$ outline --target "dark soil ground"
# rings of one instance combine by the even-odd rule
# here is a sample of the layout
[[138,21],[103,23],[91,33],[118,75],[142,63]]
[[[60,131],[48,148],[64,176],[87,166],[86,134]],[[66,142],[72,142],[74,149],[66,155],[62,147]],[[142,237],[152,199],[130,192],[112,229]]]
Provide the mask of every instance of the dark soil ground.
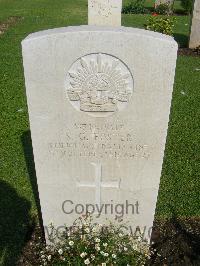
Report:
[[200,56],[200,47],[199,47],[195,49],[183,48],[179,48],[178,53],[178,55],[192,56],[197,57],[195,56]]
[[181,266],[185,266],[200,265],[200,218],[186,219],[181,219],[173,218],[165,222],[157,221],[152,235],[152,241],[154,241],[154,244],[152,244],[152,248],[155,249],[155,255],[151,258],[150,265]]
[[[150,260],[147,264],[149,266],[155,265],[170,266],[196,266],[200,265],[200,218],[186,219],[181,219],[173,218],[167,221],[156,221],[154,227],[152,235],[152,239],[153,243],[151,247],[154,251],[154,255],[152,256]],[[42,239],[42,233],[38,225],[33,232],[30,240],[25,247],[19,260],[17,266],[37,266],[41,264],[39,258],[40,256],[39,249],[44,243]]]

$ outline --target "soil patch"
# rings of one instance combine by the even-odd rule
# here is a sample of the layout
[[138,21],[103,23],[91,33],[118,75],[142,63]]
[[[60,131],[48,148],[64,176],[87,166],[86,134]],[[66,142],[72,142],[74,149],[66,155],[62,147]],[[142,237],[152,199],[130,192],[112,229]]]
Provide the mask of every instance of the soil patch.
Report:
[[179,48],[178,53],[178,55],[192,56],[196,57],[200,57],[200,47],[195,48],[197,49],[182,48]]

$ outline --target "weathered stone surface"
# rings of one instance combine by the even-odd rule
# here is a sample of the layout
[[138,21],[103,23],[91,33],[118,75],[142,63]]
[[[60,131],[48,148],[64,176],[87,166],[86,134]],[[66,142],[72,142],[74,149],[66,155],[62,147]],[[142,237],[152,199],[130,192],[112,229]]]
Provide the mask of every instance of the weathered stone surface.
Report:
[[[83,26],[50,30],[32,34],[22,41],[24,69],[32,139],[35,162],[44,226],[48,225],[52,221],[56,227],[64,224],[71,225],[75,219],[81,215],[82,207],[86,210],[86,204],[92,204],[95,209],[95,216],[97,221],[103,223],[107,220],[122,219],[128,222],[134,232],[137,225],[144,231],[146,238],[153,222],[160,179],[166,138],[174,78],[177,52],[177,44],[172,38],[158,33],[138,29]],[[98,216],[98,208],[100,204],[103,212]]]
[[198,0],[196,0],[194,4],[193,16],[191,30],[190,38],[189,47],[193,49],[194,48],[198,48],[196,47],[200,46],[200,1]]
[[102,26],[121,26],[121,16],[122,4],[122,0],[89,0],[88,3],[88,23],[89,25]]
[[156,7],[161,4],[168,4],[171,8],[173,6],[174,0],[156,0],[155,3],[155,7]]

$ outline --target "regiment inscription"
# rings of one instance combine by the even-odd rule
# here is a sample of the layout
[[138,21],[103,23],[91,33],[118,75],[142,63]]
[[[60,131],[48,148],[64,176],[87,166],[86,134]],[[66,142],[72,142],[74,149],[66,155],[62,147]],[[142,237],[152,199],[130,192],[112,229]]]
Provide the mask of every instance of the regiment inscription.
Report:
[[48,143],[48,149],[51,154],[60,157],[74,158],[78,158],[82,157],[94,159],[135,159],[142,158],[147,160],[150,155],[150,148],[144,143],[139,143],[136,139],[136,135],[133,130],[129,129],[128,130],[124,124],[109,124],[98,125],[94,123],[74,123],[71,127],[69,131],[66,131],[61,141],[53,141]]

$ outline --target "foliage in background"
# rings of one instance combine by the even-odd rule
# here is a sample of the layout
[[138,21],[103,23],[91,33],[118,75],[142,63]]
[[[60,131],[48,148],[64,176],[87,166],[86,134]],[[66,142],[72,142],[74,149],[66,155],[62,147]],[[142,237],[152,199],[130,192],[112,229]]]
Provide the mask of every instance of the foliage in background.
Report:
[[[183,8],[188,12],[186,13],[190,13],[191,14],[193,9],[193,5],[194,1],[192,0],[181,0],[181,4]],[[198,0],[197,0],[195,1],[200,1]]]
[[169,4],[165,3],[162,4],[158,5],[157,5],[155,9],[155,11],[157,14],[164,15],[170,14],[172,12],[171,7]]
[[132,0],[131,2],[124,7],[123,6],[122,13],[127,14],[142,14],[149,13],[149,11],[145,8],[144,3],[145,0]]
[[147,25],[145,25],[147,30],[149,30],[162,33],[168,35],[173,35],[173,30],[175,25],[176,19],[173,17],[168,17],[170,16],[165,17],[161,17],[156,15],[150,17]]
[[[92,223],[92,217],[89,215],[75,221],[74,225],[69,229],[67,227],[60,237],[60,241],[54,246],[45,246],[41,252],[40,250],[41,265],[89,265],[100,265],[104,266],[109,265],[130,265],[135,266],[144,265],[147,260],[150,256],[149,245],[140,238],[133,235],[123,233],[122,227],[111,224],[107,226]],[[50,225],[52,239],[54,238],[56,231],[54,227]]]

